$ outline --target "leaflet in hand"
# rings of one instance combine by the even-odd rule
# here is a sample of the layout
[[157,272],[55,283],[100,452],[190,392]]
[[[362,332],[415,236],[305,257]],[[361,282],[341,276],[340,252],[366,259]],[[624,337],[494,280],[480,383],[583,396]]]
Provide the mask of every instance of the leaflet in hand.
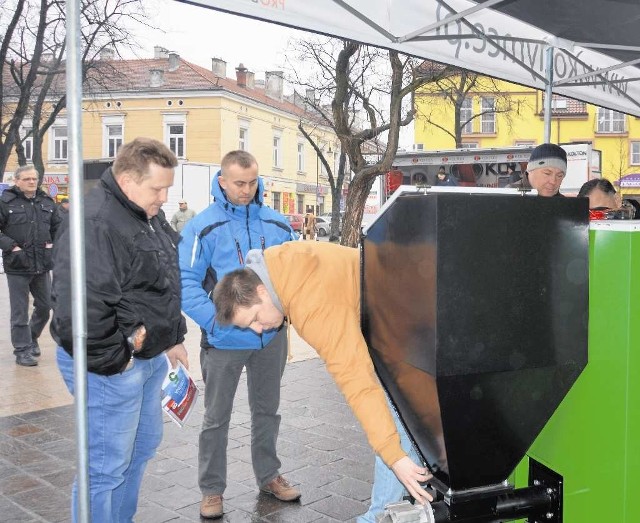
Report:
[[181,427],[185,424],[195,405],[199,391],[189,373],[182,363],[178,362],[177,368],[172,368],[169,362],[169,369],[162,386],[162,408],[168,414],[171,419]]

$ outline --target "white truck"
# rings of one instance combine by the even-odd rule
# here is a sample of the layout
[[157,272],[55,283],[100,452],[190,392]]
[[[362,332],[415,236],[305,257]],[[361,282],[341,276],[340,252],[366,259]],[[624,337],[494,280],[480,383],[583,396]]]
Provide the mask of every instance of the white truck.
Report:
[[214,164],[209,164],[185,162],[178,165],[175,170],[174,183],[168,192],[168,200],[162,207],[168,220],[171,220],[172,216],[178,209],[178,201],[182,199],[186,200],[189,208],[198,213],[205,209],[213,200],[211,193],[211,183],[216,174],[219,170],[221,166]]
[[[502,188],[510,183],[508,167],[513,166],[516,174],[520,176],[524,173],[531,152],[535,146],[518,146],[511,147],[484,149],[461,149],[430,151],[398,152],[392,170],[387,174],[386,197],[390,194],[389,185],[435,185],[436,175],[440,167],[444,167],[446,173],[460,186],[468,186]],[[560,144],[567,153],[567,172],[560,191],[566,195],[576,195],[583,183],[591,179],[601,177],[601,151],[593,149],[591,143]],[[395,183],[389,183],[395,177]]]

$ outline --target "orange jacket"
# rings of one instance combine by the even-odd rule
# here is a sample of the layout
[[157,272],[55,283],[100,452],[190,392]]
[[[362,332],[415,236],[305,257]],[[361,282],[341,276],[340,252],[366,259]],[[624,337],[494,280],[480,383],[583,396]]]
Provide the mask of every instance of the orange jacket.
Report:
[[400,439],[386,401],[385,394],[376,376],[360,326],[360,267],[358,250],[325,242],[289,242],[269,248],[263,253],[273,287],[283,307],[283,311],[300,336],[313,347],[325,362],[327,369],[338,385],[363,428],[371,446],[389,467],[407,454],[400,447]]

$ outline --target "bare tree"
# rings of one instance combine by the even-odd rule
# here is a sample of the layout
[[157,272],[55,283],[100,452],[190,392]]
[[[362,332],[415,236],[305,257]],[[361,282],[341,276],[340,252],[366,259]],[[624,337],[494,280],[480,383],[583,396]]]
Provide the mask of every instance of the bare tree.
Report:
[[[301,123],[300,129],[307,129],[305,135],[318,155],[327,171],[333,194],[332,223],[337,222],[340,189],[349,169],[353,172],[346,201],[341,244],[355,247],[360,239],[360,227],[367,197],[376,178],[390,169],[397,151],[400,128],[410,123],[414,118],[413,95],[417,88],[434,79],[416,75],[417,62],[396,52],[369,47],[350,41],[316,38],[297,42],[298,60],[314,69],[309,73],[296,68],[292,70],[291,82],[305,89],[305,102],[315,116]],[[318,143],[317,125],[330,127],[339,139],[341,156],[338,175],[335,176]],[[373,164],[366,153],[367,143],[385,138],[386,142]]]
[[[0,181],[4,173],[10,155],[15,148],[20,166],[26,163],[24,140],[30,137],[32,141],[32,162],[42,177],[45,169],[42,148],[44,137],[66,105],[65,76],[66,37],[65,24],[65,2],[61,0],[9,0],[0,10],[0,31],[4,31],[0,53]],[[82,76],[86,91],[90,92],[92,86],[104,85],[103,77],[116,74],[114,68],[99,60],[100,53],[107,48],[118,54],[126,47],[137,48],[129,27],[139,24],[147,25],[142,0],[81,0]],[[6,25],[2,21],[7,19],[5,13],[12,13]]]
[[[419,117],[425,125],[434,127],[441,130],[452,138],[457,148],[463,146],[462,137],[465,127],[486,115],[502,114],[509,127],[511,127],[513,114],[518,107],[518,102],[514,102],[510,94],[500,87],[496,79],[480,75],[470,71],[452,66],[447,66],[427,61],[420,66],[418,73],[432,80],[419,90],[418,96],[435,97],[442,98],[453,106],[454,112],[454,121],[443,117],[439,104],[421,104],[425,109],[420,112]],[[481,108],[478,112],[472,111],[463,113],[463,105],[475,94],[479,94],[492,102]]]

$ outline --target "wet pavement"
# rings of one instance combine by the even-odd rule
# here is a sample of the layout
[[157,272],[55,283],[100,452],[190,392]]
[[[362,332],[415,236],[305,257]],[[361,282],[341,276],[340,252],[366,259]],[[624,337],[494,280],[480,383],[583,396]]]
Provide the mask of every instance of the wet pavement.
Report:
[[[282,418],[278,448],[282,466],[281,471],[290,482],[299,486],[303,494],[300,502],[286,503],[259,492],[254,480],[250,455],[250,419],[245,374],[241,379],[234,407],[229,436],[228,459],[228,485],[225,495],[225,516],[217,521],[240,522],[272,522],[350,521],[366,510],[370,493],[373,468],[373,456],[360,427],[320,360],[293,332],[292,337],[292,361],[287,366],[283,380],[281,407]],[[9,335],[9,308],[5,276],[0,274],[0,360],[3,370],[3,393],[5,401],[0,406],[0,522],[70,522],[70,495],[76,457],[73,404],[55,366],[54,343],[46,332],[39,341],[43,351],[39,367],[27,368],[15,366]],[[201,398],[186,426],[180,428],[166,416],[164,427],[164,438],[156,456],[149,464],[144,478],[136,521],[149,523],[206,521],[199,517],[200,492],[197,486],[197,454],[198,436],[203,414]],[[187,340],[193,377],[203,389],[198,362],[197,331],[192,327]]]

